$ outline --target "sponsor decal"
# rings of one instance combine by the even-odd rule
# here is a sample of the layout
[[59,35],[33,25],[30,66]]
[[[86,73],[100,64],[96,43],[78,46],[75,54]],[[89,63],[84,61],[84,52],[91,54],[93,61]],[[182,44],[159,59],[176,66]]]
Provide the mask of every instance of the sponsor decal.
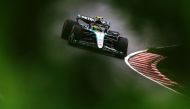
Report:
[[81,18],[86,19],[93,22],[96,21],[94,19],[89,17],[83,16],[81,16]]

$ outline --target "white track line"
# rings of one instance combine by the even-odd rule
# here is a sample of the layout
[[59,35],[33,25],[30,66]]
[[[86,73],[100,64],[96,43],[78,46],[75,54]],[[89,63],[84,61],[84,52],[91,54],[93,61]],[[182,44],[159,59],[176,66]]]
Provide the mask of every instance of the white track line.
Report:
[[146,78],[147,78],[152,81],[170,90],[176,93],[184,96],[184,95],[177,91],[169,87],[164,85],[157,81],[156,81],[149,77],[140,72],[131,66],[129,62],[128,61],[130,58],[140,53],[146,52],[148,50],[143,50],[139,51],[132,53],[125,57],[125,60],[124,60],[127,65],[136,72],[145,77]]

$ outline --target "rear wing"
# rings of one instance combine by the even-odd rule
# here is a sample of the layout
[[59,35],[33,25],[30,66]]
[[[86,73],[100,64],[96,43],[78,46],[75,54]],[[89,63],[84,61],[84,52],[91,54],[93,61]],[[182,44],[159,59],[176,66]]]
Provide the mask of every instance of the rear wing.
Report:
[[81,20],[88,24],[95,22],[96,20],[93,18],[81,15],[78,15],[76,19],[78,23],[79,20]]
[[[84,16],[79,14],[76,19],[78,23],[79,20],[81,20],[86,23],[89,24],[97,22],[96,21],[96,19],[91,17]],[[105,21],[102,21],[100,25],[103,27],[107,28],[108,30],[110,27],[110,22],[108,22],[104,20]]]

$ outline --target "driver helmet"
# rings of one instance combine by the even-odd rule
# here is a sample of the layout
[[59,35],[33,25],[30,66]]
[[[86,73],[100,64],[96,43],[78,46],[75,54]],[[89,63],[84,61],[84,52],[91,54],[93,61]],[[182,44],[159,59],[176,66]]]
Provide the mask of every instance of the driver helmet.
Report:
[[103,17],[97,16],[95,17],[96,21],[98,21],[102,22],[103,21]]

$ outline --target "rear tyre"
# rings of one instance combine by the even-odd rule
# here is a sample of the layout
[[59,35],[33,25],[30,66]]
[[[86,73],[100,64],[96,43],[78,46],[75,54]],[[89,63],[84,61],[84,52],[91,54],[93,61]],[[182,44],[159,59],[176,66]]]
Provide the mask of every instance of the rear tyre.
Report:
[[66,20],[63,25],[61,37],[63,39],[68,40],[68,37],[71,35],[73,26],[78,22],[71,20]]
[[123,37],[119,37],[117,44],[117,47],[116,48],[118,52],[119,52],[116,56],[120,58],[124,58],[127,54],[128,46],[128,39]]

